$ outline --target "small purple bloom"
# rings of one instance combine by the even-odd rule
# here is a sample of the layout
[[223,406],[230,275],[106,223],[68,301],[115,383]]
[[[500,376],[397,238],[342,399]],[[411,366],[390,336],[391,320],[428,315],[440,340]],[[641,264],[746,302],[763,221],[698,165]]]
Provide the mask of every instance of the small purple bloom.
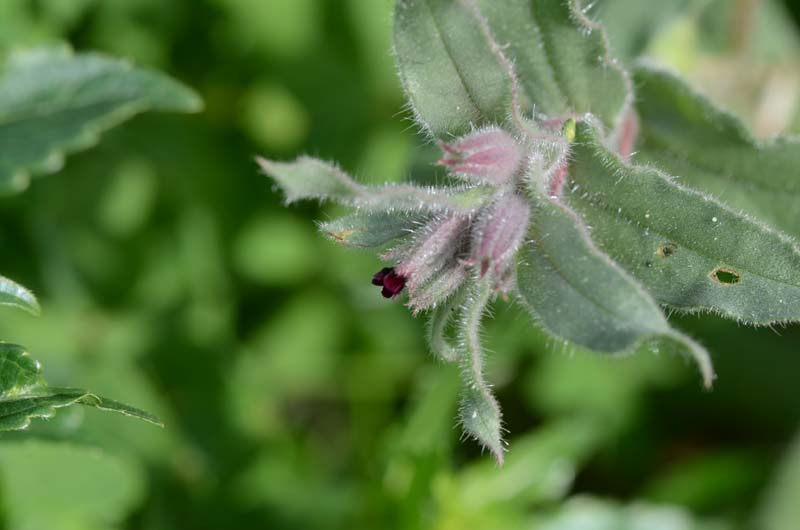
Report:
[[521,146],[508,132],[498,128],[489,128],[474,132],[457,140],[452,145],[440,141],[439,145],[445,156],[436,164],[447,166],[454,175],[472,183],[485,183],[495,185],[499,185],[509,181],[518,170],[523,157]]
[[381,293],[385,298],[393,298],[399,294],[404,289],[407,279],[407,278],[396,273],[394,267],[387,267],[382,269],[373,276],[372,283],[374,285],[383,287]]

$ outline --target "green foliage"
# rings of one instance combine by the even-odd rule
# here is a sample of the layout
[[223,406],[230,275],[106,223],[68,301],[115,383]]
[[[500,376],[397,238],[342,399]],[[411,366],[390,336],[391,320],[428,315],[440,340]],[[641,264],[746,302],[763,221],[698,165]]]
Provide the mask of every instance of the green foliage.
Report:
[[28,312],[34,315],[38,315],[40,311],[39,304],[34,295],[29,290],[7,278],[0,276],[0,305],[5,305],[18,308]]
[[28,186],[30,172],[52,172],[61,168],[65,153],[87,148],[97,142],[99,133],[143,111],[154,110],[195,111],[201,107],[200,99],[190,90],[162,75],[134,67],[128,63],[94,54],[74,55],[67,47],[38,49],[13,53],[7,58],[0,75],[0,166],[0,189],[19,190]]
[[57,409],[71,406],[77,404],[89,406],[105,411],[113,411],[158,425],[163,426],[159,419],[151,414],[122,403],[98,396],[86,390],[71,388],[57,388],[49,387],[41,375],[41,366],[38,361],[32,360],[21,346],[4,343],[0,343],[0,431],[18,430],[27,428],[32,418],[48,418],[54,415]]
[[[712,392],[705,392],[679,344],[648,341],[631,356],[597,355],[531,323],[516,295],[493,300],[479,330],[484,353],[483,378],[503,407],[502,425],[508,446],[501,469],[472,443],[459,442],[458,409],[464,393],[458,355],[464,288],[430,311],[438,317],[428,330],[440,359],[426,355],[424,322],[409,315],[400,300],[383,301],[368,280],[382,265],[367,252],[352,252],[328,239],[388,253],[411,241],[442,211],[397,211],[299,203],[287,211],[279,194],[255,174],[254,153],[280,160],[304,152],[332,161],[370,190],[409,178],[423,190],[453,184],[443,167],[431,167],[441,153],[403,114],[403,95],[392,61],[392,0],[173,0],[98,1],[4,0],[0,2],[0,57],[17,48],[69,41],[77,48],[127,58],[185,81],[202,95],[208,111],[189,118],[147,112],[108,132],[94,149],[72,155],[59,178],[33,179],[27,192],[0,201],[2,273],[38,295],[42,316],[0,307],[0,336],[21,344],[43,363],[52,386],[78,385],[158,413],[167,429],[83,406],[62,407],[49,421],[32,421],[28,430],[0,434],[0,526],[9,530],[111,528],[447,529],[618,528],[732,530],[763,527],[768,512],[783,530],[794,523],[777,517],[779,503],[789,510],[798,490],[790,479],[789,448],[800,424],[796,326],[760,330],[711,316],[681,316],[666,308],[672,329],[696,339],[713,353],[718,379]],[[585,18],[605,22],[614,55],[628,65],[640,51],[688,76],[688,87],[740,115],[758,139],[765,135],[761,117],[769,114],[791,123],[797,51],[790,44],[797,25],[774,2],[752,2],[776,15],[758,15],[746,48],[737,48],[737,15],[750,1],[651,2],[604,0],[583,3]],[[521,124],[534,128],[551,112],[536,100],[539,123],[531,120],[535,95],[521,85],[525,47],[500,33],[529,14],[525,2],[478,1],[494,37],[519,74]],[[643,152],[648,126],[640,104],[640,131],[631,161],[656,166]],[[614,87],[614,70],[601,67],[588,76],[590,87]],[[567,41],[591,46],[602,33],[576,28]],[[555,124],[543,130],[560,148],[570,132]],[[554,172],[561,160],[556,148],[537,164]],[[782,230],[774,211],[745,211]],[[620,143],[604,123],[604,146],[612,153]],[[578,211],[566,186],[557,205]],[[501,123],[521,137],[513,115],[506,111]],[[682,186],[700,189],[676,170],[666,169]],[[595,224],[585,222],[596,251],[601,249]],[[636,105],[649,88],[636,79]],[[723,193],[701,188],[722,203],[733,204]],[[568,82],[544,96],[569,94]],[[615,269],[637,278],[618,257]],[[497,20],[507,2],[515,16]],[[492,189],[472,207],[481,210]],[[583,111],[600,108],[595,99]]]

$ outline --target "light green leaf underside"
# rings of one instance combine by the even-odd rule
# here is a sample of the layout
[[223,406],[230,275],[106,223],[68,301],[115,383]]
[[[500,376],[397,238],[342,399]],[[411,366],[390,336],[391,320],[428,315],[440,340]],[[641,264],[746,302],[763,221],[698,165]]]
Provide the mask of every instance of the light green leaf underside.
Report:
[[0,305],[12,306],[23,310],[37,316],[40,312],[40,308],[35,296],[26,288],[7,278],[0,276]]
[[657,304],[638,283],[609,258],[595,247],[578,216],[564,205],[540,196],[533,216],[529,234],[530,240],[522,249],[517,272],[518,288],[523,301],[538,322],[561,339],[599,353],[621,353],[634,351],[638,348],[665,348],[694,359],[698,364],[706,386],[710,386],[713,380],[713,370],[707,352],[694,342],[671,329]]
[[769,141],[757,141],[739,119],[715,106],[712,102],[689,87],[675,75],[649,67],[640,67],[634,72],[638,89],[637,108],[641,118],[641,135],[637,148],[636,160],[653,164],[680,178],[681,183],[708,193],[735,209],[739,209],[795,236],[800,236],[800,140],[796,138],[780,138]]
[[755,324],[797,320],[800,316],[800,254],[794,242],[787,237],[736,212],[700,192],[684,187],[671,177],[652,168],[626,165],[613,153],[601,146],[595,129],[588,124],[580,124],[573,149],[569,181],[565,192],[571,205],[581,214],[591,229],[592,238],[600,247],[644,284],[657,301],[684,310],[711,310],[732,318]]
[[482,12],[488,21],[495,39],[513,62],[517,76],[525,94],[537,113],[552,117],[590,112],[602,120],[609,130],[616,126],[630,99],[630,93],[627,75],[620,65],[611,60],[603,30],[583,13],[582,4],[577,0],[479,0]]
[[419,121],[433,136],[460,135],[481,124],[503,122],[509,116],[511,97],[511,83],[508,71],[502,65],[487,39],[474,10],[474,3],[469,0],[398,0],[395,11],[394,30],[394,45],[402,83]]
[[429,217],[424,215],[402,215],[379,212],[358,212],[335,220],[319,223],[319,228],[326,236],[335,241],[346,246],[365,249],[374,248],[380,248],[395,240],[409,236],[413,230],[420,228]]
[[40,374],[41,368],[38,362],[31,359],[23,347],[0,342],[0,431],[25,429],[33,418],[48,418],[55,414],[56,409],[78,404],[89,406],[106,411],[113,411],[158,425],[162,425],[159,419],[149,413],[119,402],[98,396],[84,389],[49,387]]
[[336,166],[323,161],[308,157],[301,157],[293,162],[276,162],[260,158],[257,161],[265,173],[274,179],[284,192],[288,203],[303,199],[331,200],[369,212],[437,212],[446,211],[467,214],[474,213],[492,194],[493,188],[483,186],[452,188],[421,187],[408,184],[377,186],[368,186],[358,183]]
[[112,59],[96,53],[73,54],[66,46],[28,50],[12,53],[0,72],[0,189],[22,189],[27,183],[30,173],[50,172],[60,169],[65,154],[90,147],[96,143],[101,132],[147,110],[188,112],[200,110],[201,102],[198,96],[188,88],[159,73],[136,67],[124,61]]

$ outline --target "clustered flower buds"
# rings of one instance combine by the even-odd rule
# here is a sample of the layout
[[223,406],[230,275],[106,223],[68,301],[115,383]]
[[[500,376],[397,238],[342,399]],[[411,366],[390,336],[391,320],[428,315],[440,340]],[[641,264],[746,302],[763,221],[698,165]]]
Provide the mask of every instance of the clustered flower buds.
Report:
[[524,149],[522,145],[507,132],[498,128],[489,128],[474,132],[450,144],[440,143],[445,157],[437,164],[447,166],[452,175],[474,185],[489,186],[495,190],[490,199],[473,215],[451,213],[437,216],[428,222],[410,242],[383,255],[384,259],[395,261],[396,266],[383,269],[374,276],[372,283],[381,287],[383,296],[393,298],[407,286],[409,293],[409,305],[416,311],[431,307],[449,296],[470,276],[466,273],[473,268],[481,279],[490,272],[494,275],[497,290],[506,290],[513,271],[513,259],[524,238],[529,223],[530,209],[527,199],[517,194],[518,183],[515,178],[521,170]]
[[482,184],[501,185],[509,181],[518,170],[523,157],[521,145],[507,132],[498,128],[489,128],[472,133],[450,144],[439,142],[440,147],[444,153],[443,159],[439,161],[438,165],[447,166],[453,175],[472,183]]

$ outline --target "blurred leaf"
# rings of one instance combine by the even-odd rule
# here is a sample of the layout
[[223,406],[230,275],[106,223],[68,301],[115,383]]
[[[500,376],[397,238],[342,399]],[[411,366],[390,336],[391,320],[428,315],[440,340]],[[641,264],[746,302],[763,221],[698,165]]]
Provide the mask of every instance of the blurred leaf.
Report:
[[0,494],[3,500],[3,509],[8,530],[68,530],[114,528],[123,523],[129,513],[144,499],[143,477],[136,467],[125,461],[92,448],[40,441],[4,442],[0,446]]
[[785,236],[726,207],[711,197],[681,185],[672,177],[646,166],[628,166],[604,147],[590,125],[581,124],[572,155],[568,200],[585,218],[595,242],[646,286],[659,302],[684,311],[715,311],[730,318],[753,324],[763,324],[800,319],[800,252],[792,241]]
[[38,315],[41,311],[36,297],[26,288],[7,278],[0,276],[0,305],[12,306],[23,310],[34,315]]
[[307,279],[320,268],[321,264],[318,254],[318,247],[313,230],[307,223],[300,222],[295,216],[284,214],[274,214],[255,218],[245,225],[234,241],[233,256],[237,271],[249,280],[268,285],[284,285],[297,283]]
[[250,88],[243,98],[241,119],[244,127],[250,134],[253,139],[268,149],[281,152],[291,150],[302,144],[309,132],[310,126],[306,110],[300,101],[285,87],[269,83],[259,83]]
[[635,71],[638,89],[637,108],[641,117],[641,137],[637,147],[636,161],[652,163],[681,178],[681,182],[712,195],[732,207],[764,220],[792,235],[800,236],[800,181],[796,178],[800,167],[800,142],[795,138],[785,137],[767,141],[757,141],[739,119],[715,106],[712,102],[690,88],[676,76],[651,68],[642,67]]
[[477,511],[495,503],[507,509],[512,505],[527,505],[559,500],[568,492],[581,465],[598,447],[603,441],[600,431],[600,424],[590,420],[575,419],[558,421],[535,429],[532,433],[514,439],[503,469],[498,469],[487,462],[480,462],[465,469],[459,476],[457,484],[459,503],[466,510]]
[[673,20],[686,12],[688,7],[703,3],[708,0],[661,0],[657,2],[642,2],[638,0],[605,0],[597,4],[597,14],[606,28],[613,47],[614,53],[622,60],[629,61],[639,56],[646,50],[653,39],[670,24]]
[[201,108],[200,98],[187,88],[161,74],[134,67],[128,63],[96,54],[73,54],[66,47],[37,49],[12,53],[0,73],[0,188],[21,189],[27,185],[30,172],[51,172],[60,169],[65,154],[87,148],[96,143],[101,132],[143,111],[151,110],[192,112]]
[[714,513],[737,501],[744,507],[760,486],[765,471],[763,456],[743,451],[717,451],[713,453],[702,453],[695,457],[683,458],[673,463],[659,475],[652,478],[649,485],[645,487],[642,496],[653,502],[678,505],[687,509],[703,513]]
[[0,431],[24,429],[29,425],[31,419],[52,416],[58,408],[79,404],[90,406],[101,410],[117,412],[161,426],[160,420],[151,414],[122,403],[95,395],[86,390],[81,389],[48,387],[40,374],[41,368],[39,363],[29,358],[27,352],[20,346],[0,342]]
[[768,490],[759,514],[759,522],[758,529],[763,530],[785,530],[795,527],[800,519],[800,505],[797,500],[800,496],[800,438],[796,438],[781,463],[777,468],[774,480]]
[[98,219],[113,236],[124,237],[132,235],[144,225],[153,208],[156,198],[158,183],[156,174],[152,165],[142,160],[133,159],[123,162],[113,174],[101,202],[98,206]]
[[323,5],[317,0],[270,0],[266,2],[259,0],[215,0],[216,4],[223,8],[228,16],[218,18],[225,23],[224,27],[229,39],[233,40],[240,47],[248,51],[256,50],[279,59],[296,59],[309,52],[318,39],[321,32]]
[[689,512],[679,507],[651,505],[637,502],[625,507],[612,502],[586,497],[577,497],[566,503],[552,517],[542,517],[540,522],[530,527],[535,530],[722,530],[728,528],[725,524],[696,522]]
[[698,364],[707,387],[713,382],[713,370],[708,352],[690,339],[671,329],[657,304],[642,287],[593,244],[586,228],[576,214],[563,205],[539,196],[537,211],[533,212],[530,233],[531,241],[524,246],[518,268],[518,287],[525,303],[535,319],[559,338],[599,352],[616,353],[631,351],[646,342],[661,337],[666,341],[678,343]]

